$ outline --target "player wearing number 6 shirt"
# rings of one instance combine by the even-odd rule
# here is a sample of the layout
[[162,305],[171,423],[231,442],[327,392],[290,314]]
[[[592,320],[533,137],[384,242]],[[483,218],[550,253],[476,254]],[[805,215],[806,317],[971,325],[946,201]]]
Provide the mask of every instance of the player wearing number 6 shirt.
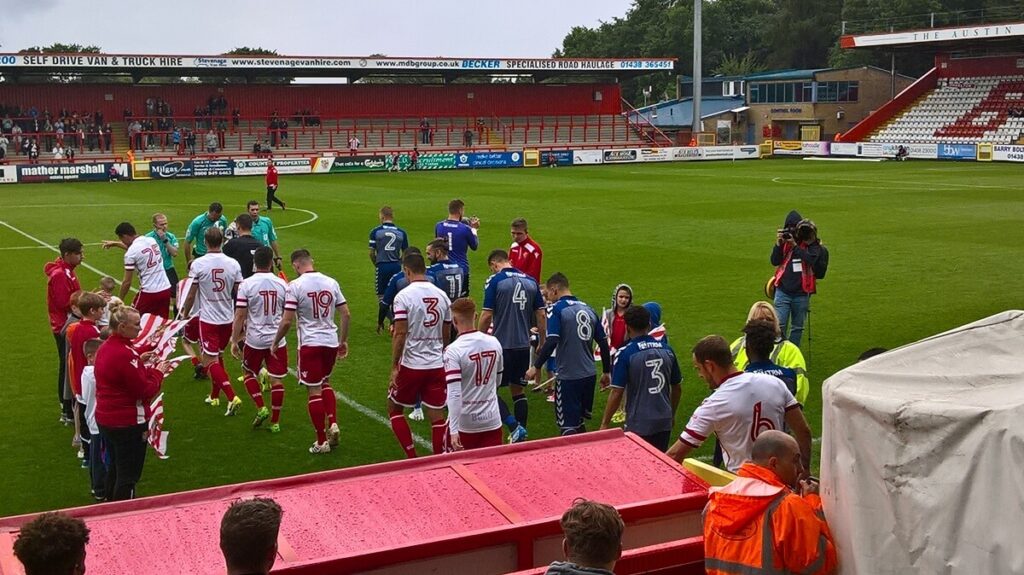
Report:
[[[266,245],[255,249],[253,256],[256,273],[242,281],[238,289],[232,336],[229,347],[233,356],[242,360],[245,388],[257,406],[257,413],[252,427],[259,427],[267,418],[271,418],[271,432],[280,432],[279,420],[285,391],[282,380],[287,374],[288,366],[287,348],[283,339],[275,354],[270,351],[285,308],[287,283],[271,272],[274,256],[273,250]],[[257,377],[265,364],[271,383],[271,410],[265,406],[262,390]],[[244,333],[244,343],[240,354],[237,346]]]
[[125,274],[120,287],[120,298],[125,301],[132,282],[133,275],[138,271],[140,288],[132,306],[141,314],[150,313],[164,318],[168,318],[171,295],[171,285],[165,272],[160,247],[152,237],[138,235],[133,225],[128,222],[122,222],[115,228],[115,233],[126,248],[124,259]]
[[299,383],[307,388],[308,400],[307,407],[317,438],[309,450],[312,454],[329,453],[340,441],[340,429],[337,423],[335,395],[329,381],[335,363],[347,356],[350,313],[337,281],[315,270],[313,259],[307,249],[293,251],[290,258],[293,269],[300,276],[287,286],[284,313],[270,349],[272,355],[277,354],[285,336],[293,323],[297,321],[299,339],[297,368]]
[[614,365],[611,386],[611,391],[602,420],[601,429],[608,428],[625,395],[626,399],[626,430],[634,433],[662,452],[667,450],[672,430],[675,412],[681,396],[681,372],[675,353],[667,344],[650,336],[651,314],[642,306],[629,306],[623,315],[629,340],[620,350]]
[[206,254],[195,259],[189,270],[189,275],[194,281],[180,310],[181,317],[189,317],[196,302],[200,304],[199,323],[199,336],[202,355],[202,365],[207,369],[211,379],[211,392],[205,401],[212,406],[218,406],[220,391],[224,392],[228,401],[225,416],[233,416],[243,403],[235,394],[231,386],[229,377],[223,364],[222,354],[231,339],[236,289],[243,279],[238,262],[222,253],[223,233],[218,227],[209,227],[204,234]]
[[403,272],[410,281],[409,285],[395,296],[394,315],[393,358],[388,397],[389,416],[392,428],[408,458],[417,457],[411,431],[404,414],[404,409],[413,407],[420,400],[432,425],[432,447],[435,454],[443,452],[446,430],[444,410],[447,396],[443,352],[449,340],[451,319],[450,302],[446,294],[426,279],[424,258],[421,254],[407,254],[403,259]]
[[573,296],[569,289],[569,280],[562,273],[555,273],[545,282],[549,298],[556,300],[547,316],[547,338],[526,375],[526,380],[532,380],[539,369],[556,349],[557,379],[555,393],[555,408],[556,422],[563,435],[585,432],[584,419],[589,419],[593,404],[596,373],[593,352],[594,342],[599,345],[603,372],[601,379],[602,388],[607,387],[610,380],[611,361],[606,335],[593,309]]
[[767,430],[783,430],[783,422],[789,426],[800,448],[805,477],[809,472],[811,461],[811,433],[800,405],[781,380],[771,375],[740,372],[734,365],[729,344],[722,336],[712,335],[699,340],[693,351],[693,363],[699,374],[714,392],[696,409],[679,438],[666,454],[680,463],[692,450],[698,448],[714,431],[721,443],[727,469],[735,473],[743,463],[749,460],[752,447],[759,434]]
[[476,330],[474,324],[476,306],[470,298],[461,298],[451,304],[451,314],[459,336],[444,352],[444,363],[447,385],[448,426],[451,446],[454,451],[501,445],[502,439],[500,411],[498,405],[497,388],[503,369],[502,346],[496,338]]

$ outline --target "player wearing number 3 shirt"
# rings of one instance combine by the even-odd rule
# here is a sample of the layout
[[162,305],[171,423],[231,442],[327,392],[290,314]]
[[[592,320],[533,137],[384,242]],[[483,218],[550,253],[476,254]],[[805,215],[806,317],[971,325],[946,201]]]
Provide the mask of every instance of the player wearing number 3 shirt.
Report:
[[206,254],[194,260],[189,268],[189,277],[194,280],[180,312],[181,317],[190,317],[193,306],[199,302],[199,337],[202,354],[201,364],[208,370],[211,380],[211,392],[205,401],[212,406],[219,406],[219,392],[224,391],[228,401],[225,415],[230,416],[236,414],[241,405],[241,399],[236,396],[231,386],[229,377],[223,364],[222,353],[227,347],[231,338],[236,289],[243,279],[238,262],[220,252],[224,237],[220,228],[210,227],[204,234]]
[[[133,304],[140,314],[154,314],[167,319],[171,296],[171,285],[164,270],[160,247],[154,239],[148,236],[139,236],[132,223],[123,222],[114,230],[120,241],[126,249],[124,257],[124,278],[121,283],[120,298],[125,301],[135,273],[139,275],[139,292]],[[117,242],[105,242],[103,247],[109,247]]]
[[431,422],[433,454],[443,452],[446,427],[444,409],[447,397],[443,351],[448,342],[451,320],[450,301],[445,293],[427,280],[425,261],[420,253],[411,253],[403,257],[402,270],[411,283],[396,296],[393,304],[394,314],[393,358],[388,397],[389,416],[392,428],[407,457],[414,458],[416,453],[410,428],[404,414],[405,408],[412,408],[420,400]]
[[328,453],[340,443],[340,429],[337,422],[335,394],[329,380],[336,362],[349,354],[347,341],[350,318],[350,313],[337,281],[315,270],[313,259],[308,250],[300,249],[291,254],[291,265],[299,276],[287,286],[284,313],[270,349],[271,356],[277,354],[292,323],[297,322],[299,339],[297,368],[299,383],[307,388],[308,400],[307,407],[317,438],[309,450],[312,454]]
[[453,451],[502,445],[501,419],[496,388],[503,374],[503,355],[501,343],[494,337],[476,330],[474,326],[476,305],[470,298],[461,298],[452,303],[451,312],[459,336],[444,352],[444,362],[447,385],[448,422],[450,442]]

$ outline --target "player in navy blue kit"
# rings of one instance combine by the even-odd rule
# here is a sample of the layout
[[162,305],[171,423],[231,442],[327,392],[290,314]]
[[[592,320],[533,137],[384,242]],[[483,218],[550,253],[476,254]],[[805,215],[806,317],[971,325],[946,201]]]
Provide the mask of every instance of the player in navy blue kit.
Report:
[[[524,390],[526,372],[530,366],[530,338],[532,324],[536,323],[540,334],[546,333],[545,305],[537,282],[530,276],[512,267],[507,252],[501,249],[490,252],[487,263],[493,274],[485,283],[483,309],[477,329],[485,333],[493,326],[493,334],[502,345],[504,370],[500,386],[509,388],[513,404],[514,416],[504,401],[499,395],[499,406],[502,420],[510,430],[510,442],[514,443],[527,439],[528,402]],[[544,344],[545,337],[541,336],[540,346]]]
[[468,249],[477,250],[479,245],[477,234],[479,226],[479,220],[475,218],[464,219],[465,204],[462,200],[456,199],[448,203],[448,218],[437,223],[435,227],[435,237],[440,237],[448,240],[449,256],[453,262],[461,266],[466,271],[466,289],[468,293],[470,271],[468,259]]
[[426,269],[427,279],[446,293],[451,301],[468,296],[467,273],[459,264],[450,261],[449,256],[448,242],[446,238],[438,237],[427,245],[427,256],[432,265]]
[[401,259],[408,246],[408,234],[393,223],[393,209],[389,206],[383,206],[379,211],[380,225],[371,230],[369,237],[369,257],[376,269],[375,275],[376,291],[379,300],[381,299],[392,276],[401,271]]
[[625,429],[638,435],[651,445],[664,452],[668,449],[675,414],[681,395],[681,372],[676,355],[666,343],[651,336],[651,314],[642,306],[631,306],[623,313],[629,340],[620,350],[616,359],[612,377],[611,390],[600,429],[608,429],[613,415],[626,396],[626,422]]
[[592,344],[597,343],[599,347],[603,373],[600,381],[602,388],[609,386],[611,365],[609,348],[606,335],[593,309],[572,295],[569,289],[569,281],[562,273],[555,273],[545,282],[549,297],[556,300],[547,317],[547,337],[525,378],[531,380],[539,369],[556,349],[557,378],[555,403],[557,424],[564,435],[586,432],[584,419],[589,419],[593,404],[596,373]]
[[[383,330],[385,317],[393,320],[393,308],[394,299],[401,290],[408,286],[409,282],[405,276],[404,272],[400,271],[391,277],[381,297],[378,315],[377,333],[380,334]],[[405,251],[406,255],[415,253],[420,254],[419,248],[413,247],[408,247]]]

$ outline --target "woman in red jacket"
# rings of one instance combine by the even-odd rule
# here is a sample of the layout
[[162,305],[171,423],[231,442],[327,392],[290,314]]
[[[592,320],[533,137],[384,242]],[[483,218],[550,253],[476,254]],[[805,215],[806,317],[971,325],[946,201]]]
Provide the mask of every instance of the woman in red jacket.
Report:
[[153,353],[140,354],[132,347],[132,341],[141,332],[140,315],[134,308],[125,307],[110,316],[111,336],[102,344],[96,355],[94,371],[96,379],[96,421],[110,453],[110,462],[106,492],[108,502],[135,498],[135,486],[141,477],[146,451],[146,406],[159,393],[164,376],[170,371],[169,363],[162,362],[153,367],[147,365]]

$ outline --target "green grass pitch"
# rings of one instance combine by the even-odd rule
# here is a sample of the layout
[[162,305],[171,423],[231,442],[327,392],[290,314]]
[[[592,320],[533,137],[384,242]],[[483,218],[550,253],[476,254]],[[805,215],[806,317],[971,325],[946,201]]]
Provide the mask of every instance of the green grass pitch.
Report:
[[[398,459],[403,455],[384,419],[390,339],[375,334],[376,303],[366,241],[382,204],[390,204],[415,245],[424,246],[450,198],[464,198],[468,213],[482,218],[481,249],[472,254],[472,296],[481,301],[487,251],[510,246],[509,221],[522,215],[544,250],[544,275],[562,270],[571,280],[573,292],[600,312],[619,281],[632,284],[638,301],[660,301],[671,341],[683,361],[683,399],[675,422],[677,432],[708,390],[689,364],[689,350],[697,339],[712,332],[735,338],[772,268],[767,260],[777,227],[791,208],[815,220],[831,255],[831,267],[812,302],[810,341],[804,343],[812,386],[806,411],[816,437],[822,432],[820,383],[872,346],[894,347],[1022,304],[1024,221],[1020,166],[926,162],[868,164],[779,160],[766,161],[324,176],[282,176],[279,195],[291,206],[315,213],[272,211],[283,252],[305,246],[313,252],[318,268],[338,279],[352,307],[351,354],[335,371],[335,385],[349,400],[338,405],[343,445],[327,456],[312,456],[306,451],[313,439],[302,388],[288,380],[280,435],[249,428],[254,408],[248,398],[239,417],[229,418],[202,403],[209,383],[194,381],[186,364],[164,383],[170,459],[148,458],[139,494],[150,495]],[[222,201],[229,217],[242,212],[248,199],[264,199],[262,177],[147,182],[8,186],[0,188],[0,220],[24,233],[0,225],[0,266],[4,285],[0,317],[0,456],[5,469],[0,516],[89,504],[87,471],[80,469],[71,446],[71,428],[59,426],[54,397],[55,357],[46,314],[43,263],[56,257],[24,234],[54,245],[64,236],[76,236],[88,244],[110,237],[117,222],[128,220],[145,230],[154,211],[165,212],[177,234],[212,201]],[[553,408],[540,394],[530,394],[530,439],[554,436]],[[105,252],[90,244],[85,262],[120,279],[120,251]],[[95,289],[100,276],[82,267],[78,272],[83,288]],[[427,424],[414,424],[414,432],[429,439]],[[238,363],[228,360],[229,374],[239,375]],[[606,398],[599,394],[598,413]]]

